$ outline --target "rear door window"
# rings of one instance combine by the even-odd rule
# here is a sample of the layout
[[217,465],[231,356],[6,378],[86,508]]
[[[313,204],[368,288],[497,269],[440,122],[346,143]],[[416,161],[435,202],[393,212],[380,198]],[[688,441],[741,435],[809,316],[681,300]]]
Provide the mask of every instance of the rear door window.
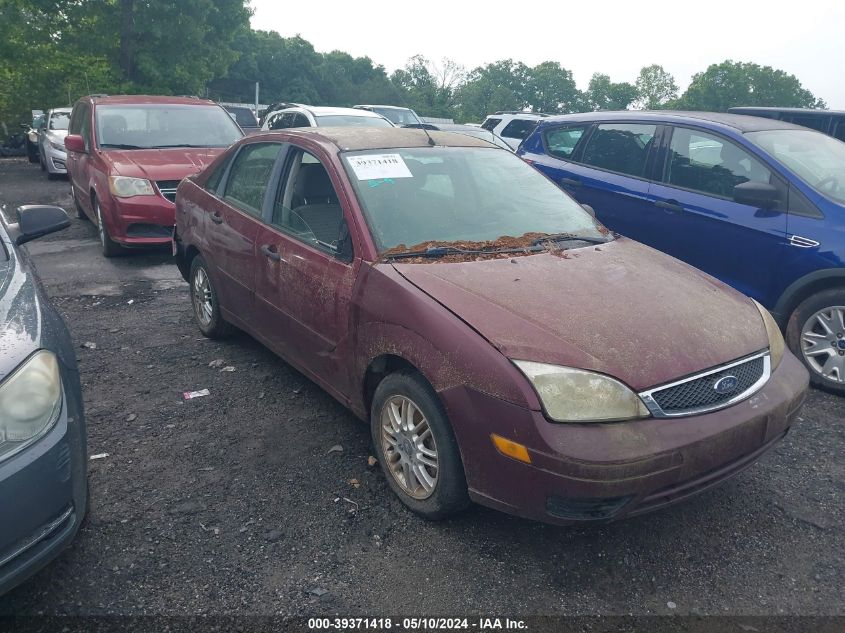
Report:
[[671,185],[725,198],[733,198],[733,190],[736,185],[749,181],[769,183],[771,179],[771,172],[757,159],[744,149],[724,138],[704,132],[680,127],[676,127],[673,131],[670,146],[670,153],[667,169],[666,182]]
[[656,132],[656,125],[629,123],[598,124],[587,142],[583,152],[582,162],[593,167],[637,177],[645,177],[646,160]]
[[282,147],[280,143],[258,143],[246,145],[242,148],[233,162],[226,184],[224,200],[231,205],[253,216],[260,217],[262,212],[264,197],[273,169],[276,160]]
[[519,119],[514,119],[509,123],[508,123],[502,131],[500,136],[514,139],[523,140],[532,133],[538,122],[534,120]]
[[487,118],[483,123],[481,127],[489,131],[493,131],[499,124],[503,120],[500,118]]
[[566,159],[570,158],[577,144],[582,137],[587,126],[578,126],[576,127],[563,127],[550,130],[546,133],[545,137],[547,152],[551,155],[559,158]]

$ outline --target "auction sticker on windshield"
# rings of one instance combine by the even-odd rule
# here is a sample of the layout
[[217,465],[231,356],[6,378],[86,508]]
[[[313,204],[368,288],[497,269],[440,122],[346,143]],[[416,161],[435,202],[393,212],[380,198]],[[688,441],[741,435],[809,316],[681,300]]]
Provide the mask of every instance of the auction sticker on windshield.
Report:
[[366,180],[396,178],[408,178],[413,177],[402,157],[395,154],[371,154],[351,157],[347,159],[358,180]]

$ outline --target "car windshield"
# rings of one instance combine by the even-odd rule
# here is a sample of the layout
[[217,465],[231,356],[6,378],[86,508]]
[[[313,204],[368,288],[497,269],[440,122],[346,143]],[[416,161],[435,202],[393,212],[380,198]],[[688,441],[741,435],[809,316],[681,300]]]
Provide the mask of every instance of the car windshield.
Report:
[[222,107],[205,105],[173,104],[145,104],[141,105],[103,105],[97,107],[97,136],[100,148],[141,149],[180,147],[226,147],[243,135],[228,113]]
[[745,133],[747,138],[773,156],[794,172],[803,180],[817,191],[839,202],[845,202],[845,143],[815,131],[803,130],[769,130]]
[[411,109],[388,108],[381,108],[375,107],[371,109],[378,114],[382,115],[393,123],[398,126],[421,123],[421,122]]
[[49,122],[49,129],[54,130],[67,130],[70,117],[70,112],[54,112],[51,116]]
[[371,127],[392,127],[391,123],[380,117],[370,116],[342,115],[324,115],[315,117],[318,126],[329,127],[339,126],[340,127],[356,126]]
[[[466,247],[466,243],[484,243],[485,248],[504,246],[528,246],[540,235],[576,236],[595,241],[606,241],[609,237],[606,231],[573,199],[536,170],[511,153],[496,148],[432,147],[426,148],[379,150],[343,154],[345,165],[362,206],[373,237],[380,251],[414,250],[433,245]],[[499,240],[502,244],[488,244]]]

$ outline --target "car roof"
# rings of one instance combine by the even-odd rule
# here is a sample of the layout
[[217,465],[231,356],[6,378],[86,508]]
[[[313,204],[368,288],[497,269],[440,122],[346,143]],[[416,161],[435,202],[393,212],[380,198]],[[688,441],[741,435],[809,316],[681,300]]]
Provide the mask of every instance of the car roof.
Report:
[[92,95],[87,97],[93,100],[95,104],[102,105],[149,105],[153,104],[188,105],[198,105],[219,107],[217,103],[196,97],[174,96],[146,95]]
[[71,107],[59,107],[55,108],[51,108],[48,112],[49,113],[69,113],[73,110],[72,109]]
[[312,106],[301,105],[283,109],[276,112],[283,112],[305,110],[316,116],[354,116],[376,118],[383,118],[381,115],[367,110],[342,107]]
[[674,111],[670,110],[656,111],[646,111],[627,110],[623,111],[603,111],[551,116],[542,120],[541,125],[545,127],[556,122],[569,121],[577,122],[616,121],[652,121],[656,123],[680,123],[694,121],[706,122],[724,128],[731,128],[742,133],[747,132],[778,129],[790,129],[805,130],[806,128],[774,119],[737,114],[690,111]]
[[845,110],[831,110],[806,108],[784,107],[754,106],[737,106],[729,109],[729,112],[733,112],[739,114],[746,111],[750,112],[755,111],[777,113],[785,113],[821,116],[832,115],[845,115]]
[[385,109],[406,110],[411,110],[411,108],[402,106],[387,105],[379,104],[359,104],[352,107],[357,109],[364,108],[381,108]]
[[[347,126],[340,127],[292,128],[284,131],[260,134],[261,137],[272,137],[283,134],[317,141],[325,146],[333,146],[342,151],[354,151],[378,149],[415,148],[430,147],[429,137],[433,140],[437,146],[464,147],[478,147],[491,148],[491,143],[478,138],[458,133],[431,131],[426,134],[425,130],[410,128],[392,128]],[[254,140],[256,136],[248,137]]]
[[495,134],[491,131],[479,126],[472,126],[464,124],[457,124],[437,123],[439,124],[434,124],[439,130],[444,131],[469,132],[481,132],[493,135]]

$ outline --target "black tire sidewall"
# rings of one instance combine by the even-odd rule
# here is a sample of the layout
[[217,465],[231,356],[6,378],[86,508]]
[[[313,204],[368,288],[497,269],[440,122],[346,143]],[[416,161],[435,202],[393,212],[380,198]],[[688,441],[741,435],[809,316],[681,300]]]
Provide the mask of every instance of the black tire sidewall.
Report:
[[[209,338],[220,338],[226,336],[230,330],[229,324],[222,317],[219,304],[217,291],[207,265],[202,256],[196,255],[191,262],[188,278],[190,298],[195,321],[202,334]],[[201,267],[204,271],[211,291],[212,318],[208,326],[204,326],[198,317],[193,288],[194,280],[196,273]]]
[[[402,372],[388,375],[380,383],[375,391],[370,414],[370,427],[375,453],[389,487],[406,506],[418,515],[430,520],[438,520],[446,518],[465,508],[469,502],[466,479],[458,445],[444,409],[437,395],[425,379],[413,372]],[[382,448],[380,421],[382,408],[387,400],[396,395],[403,395],[412,400],[421,410],[428,420],[438,451],[438,479],[433,494],[424,500],[415,499],[404,492],[387,468]]]
[[801,302],[791,314],[786,330],[786,341],[789,348],[805,366],[810,374],[811,381],[814,385],[836,394],[845,396],[845,384],[832,382],[819,374],[807,363],[802,352],[801,343],[801,332],[807,320],[814,314],[822,309],[836,305],[845,305],[845,288],[833,288],[813,295]]

